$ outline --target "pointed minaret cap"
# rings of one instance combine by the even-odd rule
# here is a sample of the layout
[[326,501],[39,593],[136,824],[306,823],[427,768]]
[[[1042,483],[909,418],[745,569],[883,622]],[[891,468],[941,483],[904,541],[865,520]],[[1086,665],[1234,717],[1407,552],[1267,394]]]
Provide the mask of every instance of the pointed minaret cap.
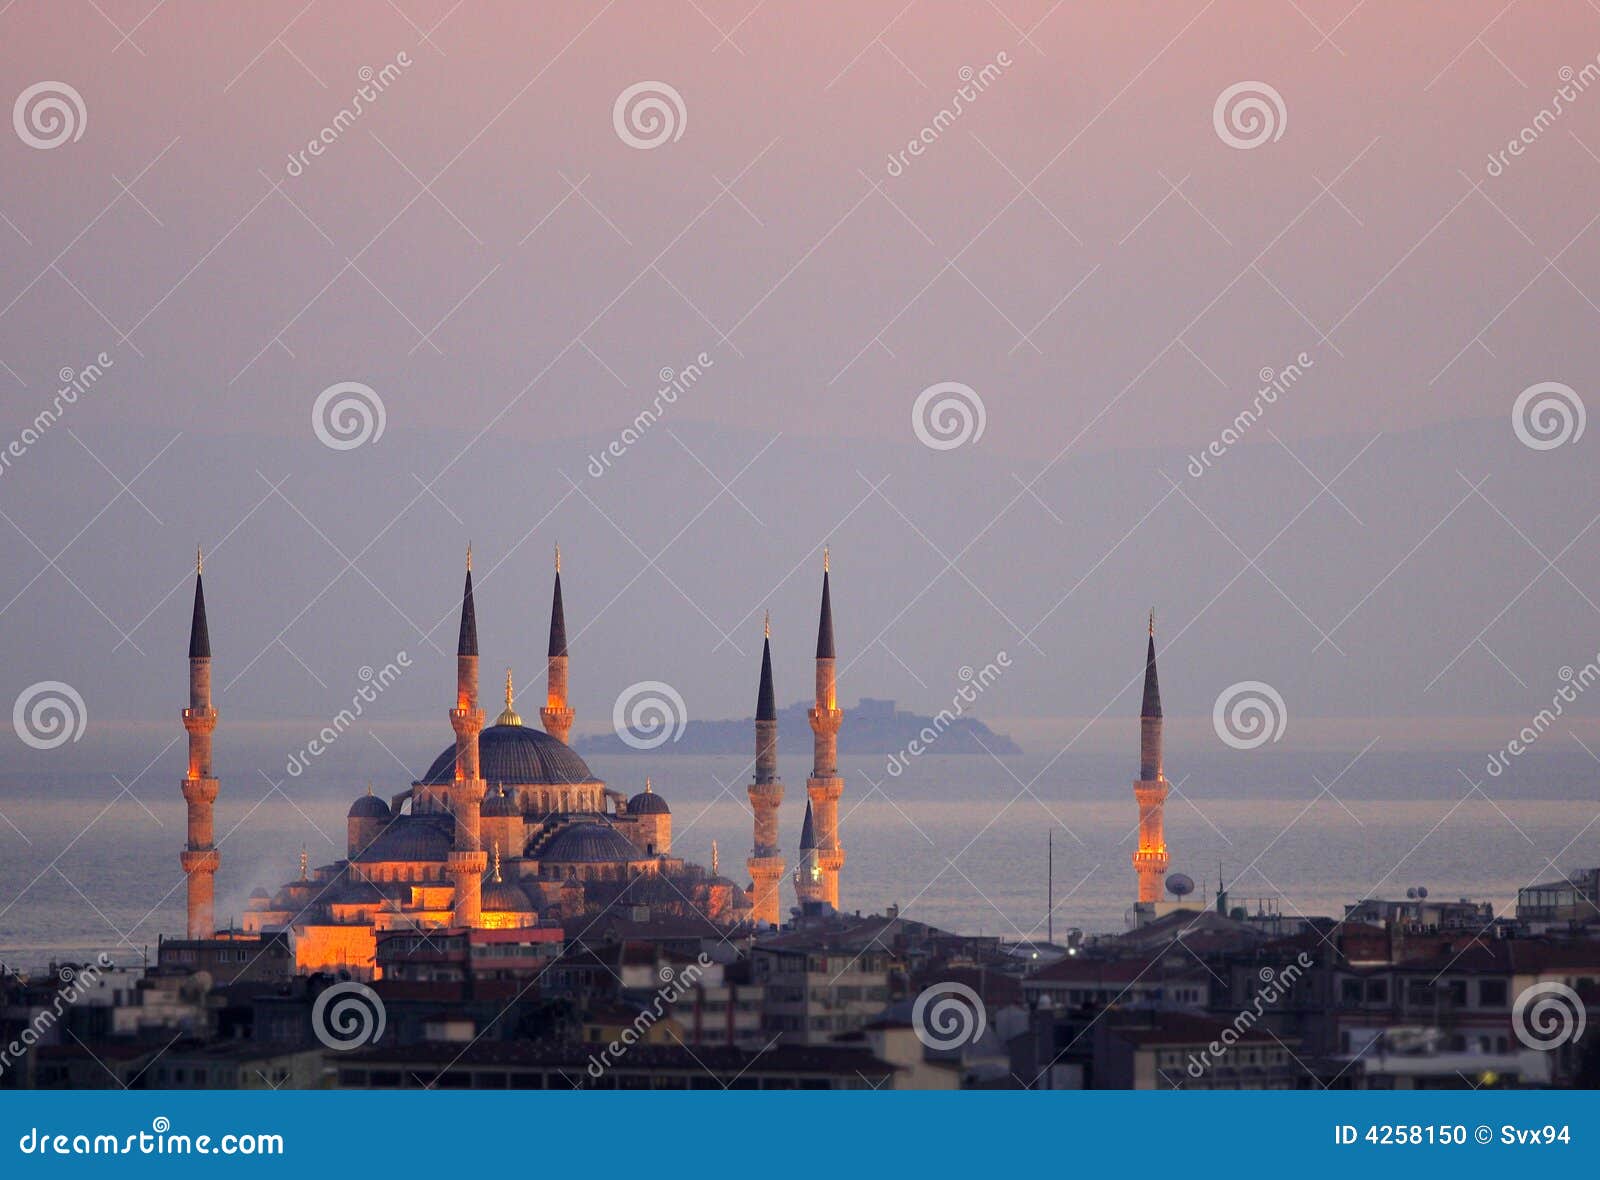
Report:
[[189,658],[211,658],[211,653],[203,589],[203,556],[197,547],[196,568],[196,577],[189,649]]
[[1150,616],[1146,667],[1141,714],[1145,718],[1162,718],[1153,635],[1154,631],[1154,613],[1152,609]]
[[568,655],[560,570],[560,553],[558,545],[556,550],[554,583],[550,621],[548,657],[564,657]]
[[825,545],[824,554],[824,574],[816,655],[817,659],[832,659],[835,655],[829,574],[829,553]]
[[800,842],[800,848],[802,852],[815,849],[815,843],[812,806],[810,800],[808,799],[804,817]]
[[458,656],[475,656],[479,655],[472,578],[472,556],[470,542],[467,549],[466,569],[458,645]]
[[764,640],[762,662],[760,674],[756,720],[761,721],[776,720],[777,715],[776,711],[770,645],[770,619],[767,628],[767,636]]

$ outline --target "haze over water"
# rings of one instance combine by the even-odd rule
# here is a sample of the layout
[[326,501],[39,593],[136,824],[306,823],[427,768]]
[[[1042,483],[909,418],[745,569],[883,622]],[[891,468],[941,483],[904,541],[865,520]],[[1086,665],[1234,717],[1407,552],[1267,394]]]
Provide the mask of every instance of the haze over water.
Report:
[[[1518,888],[1553,875],[1547,860],[1562,850],[1560,869],[1600,864],[1600,823],[1579,831],[1595,810],[1594,763],[1582,754],[1529,754],[1480,795],[1462,780],[1458,767],[1476,771],[1481,758],[1370,752],[1349,768],[1328,796],[1318,791],[1350,763],[1351,753],[1286,754],[1268,750],[1187,757],[1169,769],[1176,788],[1167,806],[1167,833],[1174,868],[1215,889],[1219,859],[1236,905],[1274,898],[1285,913],[1336,916],[1363,896],[1395,897],[1420,884],[1437,897],[1471,896],[1506,912]],[[1127,757],[1067,754],[1017,799],[1046,760],[1033,754],[1006,759],[923,755],[898,780],[885,775],[883,758],[843,758],[844,904],[870,912],[898,903],[905,915],[950,929],[1014,939],[1045,937],[1045,833],[1054,822],[1057,939],[1073,926],[1095,933],[1121,930],[1132,896],[1133,806]],[[50,956],[104,950],[120,963],[184,925],[178,861],[183,809],[151,778],[137,788],[154,817],[102,776],[74,780],[4,781],[0,811],[30,836],[26,845],[7,827],[0,834],[0,895],[19,898],[0,918],[0,959],[40,967]],[[287,782],[288,798],[243,773],[218,803],[218,832],[226,832],[218,894],[219,919],[240,913],[250,890],[294,878],[302,842],[314,866],[344,855],[344,813],[364,780]],[[751,830],[743,793],[746,758],[645,756],[591,760],[610,785],[628,787],[647,770],[674,810],[674,852],[705,864],[716,839],[723,873],[742,883]],[[781,827],[786,857],[793,865],[806,767],[785,758],[786,804]]]

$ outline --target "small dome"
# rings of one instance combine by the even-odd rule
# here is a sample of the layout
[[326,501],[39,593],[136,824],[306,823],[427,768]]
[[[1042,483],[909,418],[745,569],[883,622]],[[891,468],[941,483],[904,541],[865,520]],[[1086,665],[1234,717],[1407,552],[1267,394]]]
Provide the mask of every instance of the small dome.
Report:
[[503,788],[487,795],[480,809],[480,815],[485,818],[503,818],[520,816],[521,812],[515,798],[504,792]]
[[270,901],[271,895],[263,888],[258,887],[252,891],[249,897],[251,901],[262,900],[266,900]]
[[[518,785],[565,785],[597,782],[597,778],[576,751],[547,733],[520,725],[497,724],[483,730],[479,737],[480,776],[485,782]],[[426,785],[447,785],[454,780],[455,748],[453,744],[439,754],[420,781]]]
[[510,881],[495,881],[488,879],[483,882],[481,893],[481,909],[486,912],[500,912],[531,913],[536,911],[530,898],[520,885]]
[[546,847],[538,852],[538,860],[548,863],[628,862],[645,859],[636,847],[608,823],[585,821],[565,826],[557,832]]
[[348,818],[379,819],[389,819],[393,815],[385,800],[369,792],[357,798],[348,811]]
[[398,818],[353,859],[364,863],[394,861],[443,861],[447,859],[452,842],[451,833],[429,817],[416,817],[407,816]]
[[627,808],[628,814],[661,814],[670,815],[670,809],[663,797],[653,792],[649,779],[647,779],[645,790],[628,799]]

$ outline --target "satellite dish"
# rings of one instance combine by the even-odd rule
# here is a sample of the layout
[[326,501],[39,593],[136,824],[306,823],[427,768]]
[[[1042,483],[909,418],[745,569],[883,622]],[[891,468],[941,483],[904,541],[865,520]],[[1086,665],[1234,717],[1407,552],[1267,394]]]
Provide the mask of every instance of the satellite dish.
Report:
[[1428,891],[1426,887],[1420,886],[1416,890],[1416,896],[1420,899],[1426,899],[1428,895]]
[[1406,894],[1407,899],[1414,900],[1418,898],[1418,890],[1414,887],[1407,889]]
[[1174,873],[1165,878],[1165,887],[1173,896],[1181,898],[1191,894],[1195,889],[1195,883],[1190,877],[1182,873]]

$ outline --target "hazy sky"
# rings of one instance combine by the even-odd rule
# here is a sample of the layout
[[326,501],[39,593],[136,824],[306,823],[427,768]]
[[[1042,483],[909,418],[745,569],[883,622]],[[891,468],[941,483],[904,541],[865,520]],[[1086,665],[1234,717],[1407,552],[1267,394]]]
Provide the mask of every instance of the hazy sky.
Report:
[[[833,542],[844,698],[890,696],[931,712],[1003,649],[1013,664],[976,710],[1046,752],[1073,740],[1130,748],[1146,609],[1155,604],[1174,740],[1213,743],[1212,705],[1231,684],[1262,680],[1287,701],[1285,743],[1499,748],[1598,648],[1595,430],[1542,450],[1513,428],[1519,394],[1547,381],[1575,414],[1600,377],[1600,91],[1600,12],[1586,4],[1276,2],[763,4],[750,0],[625,4],[290,3],[16,2],[0,12],[0,72],[7,104],[47,82],[0,137],[0,444],[23,440],[0,473],[0,661],[5,701],[43,680],[70,683],[88,703],[89,730],[51,764],[103,756],[111,739],[178,733],[192,548],[205,542],[224,731],[291,745],[401,649],[416,662],[378,708],[384,724],[433,725],[442,747],[462,549],[478,551],[487,697],[508,662],[537,678],[553,544],[564,546],[579,731],[605,727],[617,694],[642,679],[671,682],[697,717],[750,711],[763,608],[774,609],[782,699],[806,694],[822,542]],[[983,405],[983,432],[948,450],[925,445],[912,426],[919,393],[941,381],[966,385]],[[383,408],[383,435],[337,450],[312,430],[319,393],[343,381],[369,386]],[[61,371],[105,374],[30,442],[23,433],[56,399]],[[616,105],[638,83],[663,99],[664,134]],[[651,407],[662,414],[596,475],[591,461]],[[1233,122],[1218,98],[1241,82],[1266,123]],[[1260,415],[1197,474],[1191,461],[1253,406]],[[663,409],[660,372],[694,364],[700,377]],[[1301,373],[1262,408],[1262,374]],[[353,111],[365,67],[390,76]],[[1600,710],[1578,701],[1579,733]]]

